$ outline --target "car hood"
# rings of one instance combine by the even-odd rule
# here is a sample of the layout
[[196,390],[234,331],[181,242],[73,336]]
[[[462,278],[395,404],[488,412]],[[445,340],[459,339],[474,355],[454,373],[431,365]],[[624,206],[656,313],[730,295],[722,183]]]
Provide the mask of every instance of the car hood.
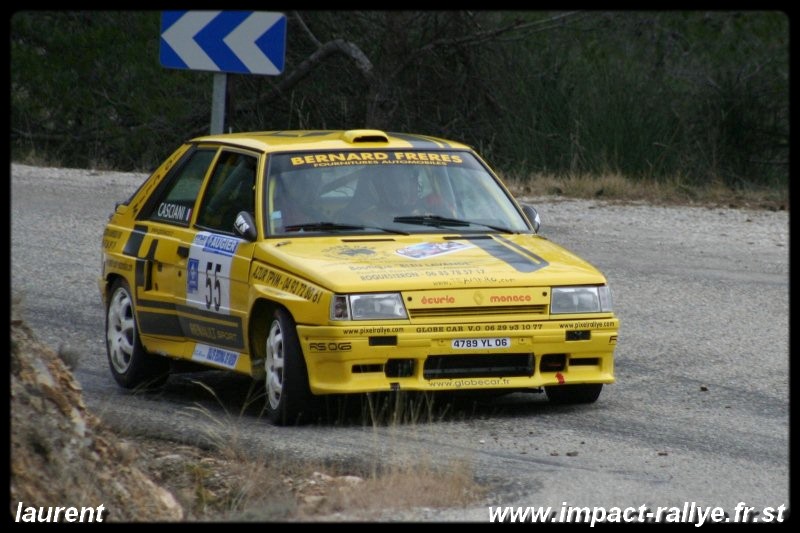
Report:
[[254,260],[281,269],[335,292],[487,287],[572,285],[605,283],[605,278],[595,267],[562,247],[540,236],[530,234],[498,235],[435,235],[363,237],[302,237],[265,241],[258,244],[254,252]]

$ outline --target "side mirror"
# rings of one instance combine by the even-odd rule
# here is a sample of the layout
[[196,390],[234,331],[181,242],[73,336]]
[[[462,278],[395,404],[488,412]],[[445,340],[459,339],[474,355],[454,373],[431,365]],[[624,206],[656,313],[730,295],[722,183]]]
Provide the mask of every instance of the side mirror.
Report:
[[234,232],[238,235],[249,241],[255,241],[257,237],[257,233],[253,217],[248,211],[240,211],[237,215],[234,222]]
[[536,209],[532,206],[527,204],[523,204],[522,207],[523,212],[533,227],[533,232],[538,234],[541,223],[539,215]]

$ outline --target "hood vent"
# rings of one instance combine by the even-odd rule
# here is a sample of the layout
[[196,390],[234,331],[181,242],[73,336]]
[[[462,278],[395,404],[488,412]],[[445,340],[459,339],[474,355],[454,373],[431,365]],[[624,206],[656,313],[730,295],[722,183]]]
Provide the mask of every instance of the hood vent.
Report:
[[345,141],[352,144],[359,143],[389,143],[388,135],[384,132],[379,130],[360,129],[358,130],[350,130],[343,132],[342,137]]

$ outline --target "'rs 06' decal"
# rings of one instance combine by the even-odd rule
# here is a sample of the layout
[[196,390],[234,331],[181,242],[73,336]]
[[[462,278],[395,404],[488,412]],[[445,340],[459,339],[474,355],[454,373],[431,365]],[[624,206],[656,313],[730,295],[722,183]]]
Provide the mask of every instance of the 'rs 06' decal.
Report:
[[232,259],[241,240],[232,237],[205,232],[198,232],[191,246],[187,266],[186,305],[196,308],[226,315],[230,315],[230,274]]

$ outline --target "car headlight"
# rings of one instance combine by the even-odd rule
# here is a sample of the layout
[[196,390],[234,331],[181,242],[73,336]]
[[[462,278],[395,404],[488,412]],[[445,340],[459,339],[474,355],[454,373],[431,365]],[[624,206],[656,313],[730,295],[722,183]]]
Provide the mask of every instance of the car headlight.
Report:
[[551,298],[550,313],[553,314],[612,312],[612,300],[610,288],[607,285],[597,286],[553,287],[551,293]]
[[332,320],[365,320],[388,319],[407,319],[407,313],[400,294],[396,293],[381,293],[377,294],[367,294],[335,295],[332,301],[330,314]]

